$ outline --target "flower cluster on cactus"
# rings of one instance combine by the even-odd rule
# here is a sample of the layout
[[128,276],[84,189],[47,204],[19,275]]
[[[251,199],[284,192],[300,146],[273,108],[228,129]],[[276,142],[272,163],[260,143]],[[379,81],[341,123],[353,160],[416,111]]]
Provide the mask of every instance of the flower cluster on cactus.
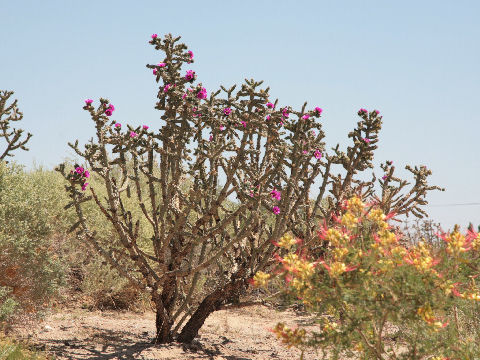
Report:
[[82,167],[83,166],[75,165],[74,169],[70,171],[69,177],[68,177],[71,182],[80,185],[82,191],[86,190],[89,183],[85,181],[90,177],[90,172]]
[[109,105],[105,110],[105,114],[108,116],[110,116],[114,113],[113,112],[115,109],[114,105],[110,104]]

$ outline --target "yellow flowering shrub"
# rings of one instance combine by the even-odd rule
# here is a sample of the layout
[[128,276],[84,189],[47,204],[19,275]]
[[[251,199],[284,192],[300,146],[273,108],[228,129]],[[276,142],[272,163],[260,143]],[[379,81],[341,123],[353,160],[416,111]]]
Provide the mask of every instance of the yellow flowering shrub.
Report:
[[[285,280],[285,291],[298,298],[317,318],[318,328],[312,332],[301,328],[291,329],[284,324],[279,324],[272,330],[284,344],[304,350],[307,346],[322,350],[323,358],[337,359],[341,356],[359,359],[472,359],[480,357],[480,329],[473,333],[459,324],[459,313],[466,314],[472,309],[472,302],[480,301],[480,292],[474,280],[479,274],[480,235],[472,230],[463,235],[456,229],[451,233],[439,234],[439,241],[436,246],[422,242],[406,246],[399,241],[401,235],[390,226],[389,220],[394,214],[384,214],[381,209],[365,203],[357,196],[345,203],[343,214],[336,215],[334,226],[322,226],[319,232],[318,241],[310,255],[301,242],[288,235],[281,238],[276,244],[280,250],[276,256],[278,268],[273,272]],[[254,279],[254,283],[264,286],[271,277],[259,272]]]

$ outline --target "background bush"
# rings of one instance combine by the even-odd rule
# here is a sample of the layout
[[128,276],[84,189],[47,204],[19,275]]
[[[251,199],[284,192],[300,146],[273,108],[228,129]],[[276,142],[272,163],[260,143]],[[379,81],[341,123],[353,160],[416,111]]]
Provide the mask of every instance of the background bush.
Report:
[[[99,256],[93,256],[90,247],[79,242],[74,235],[68,235],[68,230],[73,220],[73,213],[69,210],[65,211],[64,206],[67,200],[62,177],[56,171],[39,168],[27,170],[15,163],[0,165],[0,329],[23,317],[33,315],[57,301],[68,303],[77,299],[81,300],[83,305],[102,309],[107,308],[134,308],[140,303],[141,295],[109,268]],[[90,220],[102,229],[102,241],[111,241],[112,232],[97,209],[92,206]]]
[[0,164],[0,275],[0,321],[6,322],[21,314],[30,314],[47,305],[51,302],[52,297],[63,282],[63,271],[60,257],[56,251],[56,244],[51,241],[53,233],[61,233],[68,215],[60,210],[64,195],[59,191],[52,191],[52,189],[61,189],[61,179],[52,172],[40,170],[25,172],[22,167],[14,164]]

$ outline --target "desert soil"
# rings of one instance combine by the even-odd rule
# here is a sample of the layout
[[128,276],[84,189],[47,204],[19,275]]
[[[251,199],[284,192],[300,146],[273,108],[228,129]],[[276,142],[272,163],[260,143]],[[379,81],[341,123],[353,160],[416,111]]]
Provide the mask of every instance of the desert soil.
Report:
[[[48,316],[34,327],[26,325],[22,328],[16,330],[17,334],[24,339],[28,339],[33,345],[54,355],[56,359],[95,360],[134,359],[146,360],[161,359],[189,359],[236,360],[285,359],[292,360],[301,358],[297,349],[286,349],[269,330],[279,322],[283,322],[290,326],[312,326],[309,317],[299,315],[290,310],[280,312],[265,306],[258,305],[244,308],[217,311],[209,317],[194,343],[188,347],[175,343],[167,345],[153,345],[151,341],[155,335],[154,314],[150,312],[141,313],[108,311],[90,311],[83,309],[62,310]],[[304,359],[312,360],[318,358],[313,351],[305,354]]]

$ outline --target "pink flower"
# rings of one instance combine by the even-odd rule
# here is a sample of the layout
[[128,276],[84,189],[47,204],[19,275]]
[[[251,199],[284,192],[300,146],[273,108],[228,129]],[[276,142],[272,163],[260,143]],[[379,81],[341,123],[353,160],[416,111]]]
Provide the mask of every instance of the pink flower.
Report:
[[267,115],[266,118],[266,120],[270,120],[271,116],[269,115]]
[[202,88],[197,94],[197,98],[200,99],[205,99],[207,96],[207,92],[205,88]]
[[166,65],[166,64],[162,62],[163,63],[158,63],[157,66],[161,68],[165,67]]
[[378,110],[374,110],[374,113],[377,115],[379,115],[379,111]]
[[114,105],[110,104],[109,105],[105,111],[105,113],[107,116],[111,116],[113,113],[113,112],[115,109]]
[[303,154],[305,155],[309,153],[308,152],[307,150],[303,150]]
[[83,174],[84,170],[84,168],[82,167],[76,167],[75,170],[76,173],[79,174]]
[[383,178],[381,179],[386,180],[388,176],[386,175],[385,175],[381,177]]
[[221,131],[225,130],[225,126],[224,125],[220,125],[220,129]]
[[193,70],[189,70],[186,72],[185,79],[188,81],[193,81],[195,76],[195,72]]
[[92,104],[93,100],[92,99],[88,99],[86,100],[85,101],[86,105],[88,106]]
[[317,149],[314,153],[314,157],[319,160],[322,158],[322,153]]
[[269,102],[265,105],[269,108],[273,108],[272,109],[274,108],[274,104],[270,102]]
[[282,114],[284,118],[289,118],[289,114],[287,106],[286,108],[285,106],[282,110]]
[[155,69],[157,68],[153,69],[153,75],[156,75],[157,73],[157,69]]
[[188,51],[188,53],[190,57],[190,59],[193,59],[194,57],[194,55],[192,51]]
[[275,200],[280,201],[281,199],[281,192],[276,190],[277,189],[273,189],[271,192],[272,199],[277,199]]
[[209,141],[212,141],[213,139],[213,135],[210,135],[209,137]]
[[89,183],[85,182],[82,186],[81,188],[83,192],[84,191],[85,191]]
[[318,116],[319,115],[322,113],[323,109],[319,107],[315,107],[315,110]]
[[278,206],[274,206],[272,209],[273,213],[277,215],[280,213],[280,208]]
[[148,130],[149,126],[145,125],[144,125],[141,127],[145,130]]
[[159,36],[156,34],[152,34],[151,37],[153,40],[157,38]]
[[90,174],[88,170],[85,170],[83,174],[83,175],[85,178],[89,178],[90,176]]
[[137,133],[133,131],[130,132],[130,137],[133,138],[137,136]]
[[310,131],[310,132],[312,136],[316,136],[316,132],[313,130]]
[[121,128],[121,123],[116,123],[115,126],[117,128]]
[[361,108],[358,112],[359,116],[360,115],[364,113],[368,113],[368,110],[363,108]]
[[302,116],[302,119],[306,120],[309,119],[310,115],[308,114],[306,114]]
[[241,121],[241,125],[242,124],[245,129],[247,125],[245,121]]
[[371,140],[367,138],[363,138],[363,139],[365,143],[369,143],[370,141]]
[[230,114],[232,111],[230,107],[226,107],[223,111],[226,116],[230,115]]

